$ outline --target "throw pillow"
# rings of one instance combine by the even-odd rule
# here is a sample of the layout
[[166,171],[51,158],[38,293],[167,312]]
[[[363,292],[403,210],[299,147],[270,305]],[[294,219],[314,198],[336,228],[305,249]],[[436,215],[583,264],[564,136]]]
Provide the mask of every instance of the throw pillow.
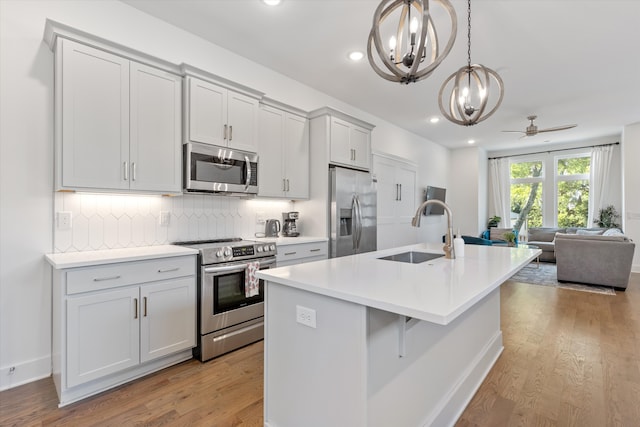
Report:
[[612,229],[608,229],[601,235],[606,236],[622,236],[623,234],[621,230],[617,228],[610,228]]

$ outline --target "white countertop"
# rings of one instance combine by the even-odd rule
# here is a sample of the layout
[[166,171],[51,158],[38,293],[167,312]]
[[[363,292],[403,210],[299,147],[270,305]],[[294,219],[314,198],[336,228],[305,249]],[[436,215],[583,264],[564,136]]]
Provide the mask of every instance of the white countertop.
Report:
[[323,237],[302,236],[294,237],[281,237],[276,238],[272,237],[258,238],[254,240],[261,242],[274,242],[278,246],[309,243],[322,242],[327,242],[329,238]]
[[383,256],[405,252],[409,250],[442,254],[442,244],[419,244],[404,247],[265,270],[258,272],[260,278],[296,288],[444,325],[449,323],[498,287],[506,280],[542,253],[539,249],[500,247],[477,245],[465,245],[465,257],[449,260],[444,257],[418,264],[412,264],[377,259]]
[[150,246],[130,248],[114,249],[77,252],[47,254],[45,256],[48,262],[56,269],[61,269],[108,264],[120,262],[134,261],[197,254],[197,250],[180,246],[170,245],[159,245],[157,246]]

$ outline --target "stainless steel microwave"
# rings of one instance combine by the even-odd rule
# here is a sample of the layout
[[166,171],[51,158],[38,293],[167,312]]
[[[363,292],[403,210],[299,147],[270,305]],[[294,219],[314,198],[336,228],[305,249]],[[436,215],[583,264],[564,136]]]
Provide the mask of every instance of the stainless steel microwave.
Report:
[[184,173],[184,192],[206,192],[254,195],[258,193],[258,182],[257,178],[258,164],[258,154],[211,145],[198,143],[184,143],[183,147]]

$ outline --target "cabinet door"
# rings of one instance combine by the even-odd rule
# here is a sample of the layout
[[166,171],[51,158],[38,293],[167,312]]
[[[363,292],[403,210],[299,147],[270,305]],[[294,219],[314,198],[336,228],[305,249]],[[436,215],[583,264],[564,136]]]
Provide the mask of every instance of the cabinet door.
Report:
[[351,165],[352,163],[353,153],[351,149],[349,138],[350,138],[350,124],[347,122],[337,118],[332,117],[331,120],[330,133],[331,131],[330,140],[330,158],[331,162],[347,165]]
[[259,132],[260,136],[258,144],[259,165],[258,172],[259,196],[272,197],[283,197],[285,188],[284,177],[283,152],[284,126],[283,126],[285,114],[283,111],[265,106],[260,107],[259,126]]
[[284,143],[283,154],[284,158],[286,186],[287,191],[286,194],[287,198],[298,199],[309,199],[309,126],[306,118],[286,113],[284,125]]
[[130,183],[124,177],[128,174],[129,126],[129,61],[125,59],[66,39],[62,39],[62,71],[62,124],[61,169],[61,187],[78,188],[127,189]]
[[181,94],[181,78],[176,75],[137,63],[131,61],[131,101],[130,160],[131,164],[130,179],[130,188],[138,190],[169,192],[181,192]]
[[67,374],[66,379],[67,387],[72,387],[139,364],[139,333],[138,286],[116,290],[100,292],[85,296],[68,297],[66,310],[67,328]]
[[225,132],[225,126],[227,122],[227,90],[223,88],[201,80],[190,77],[187,77],[189,96],[189,140],[192,141],[224,146],[226,145]]
[[353,151],[352,164],[357,167],[368,170],[370,169],[370,132],[366,129],[353,125],[350,127],[350,137],[349,139],[351,148]]
[[237,149],[252,152],[257,152],[257,141],[258,119],[259,105],[256,99],[232,91],[228,91],[228,129],[227,142],[228,146]]
[[141,363],[182,350],[194,347],[196,343],[196,285],[194,275],[190,277],[140,286],[141,306],[140,343]]

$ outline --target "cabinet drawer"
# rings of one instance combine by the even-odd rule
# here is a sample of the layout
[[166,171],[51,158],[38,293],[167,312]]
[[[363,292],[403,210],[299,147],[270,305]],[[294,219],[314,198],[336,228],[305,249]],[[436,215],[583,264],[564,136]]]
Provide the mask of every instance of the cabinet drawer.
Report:
[[67,282],[66,291],[68,295],[123,286],[192,275],[196,275],[196,257],[191,256],[173,257],[141,261],[124,262],[94,267],[72,269],[67,272]]
[[311,242],[313,243],[308,243],[284,245],[279,245],[277,248],[277,263],[287,262],[293,260],[299,260],[304,263],[306,258],[326,258],[328,255],[328,242]]

